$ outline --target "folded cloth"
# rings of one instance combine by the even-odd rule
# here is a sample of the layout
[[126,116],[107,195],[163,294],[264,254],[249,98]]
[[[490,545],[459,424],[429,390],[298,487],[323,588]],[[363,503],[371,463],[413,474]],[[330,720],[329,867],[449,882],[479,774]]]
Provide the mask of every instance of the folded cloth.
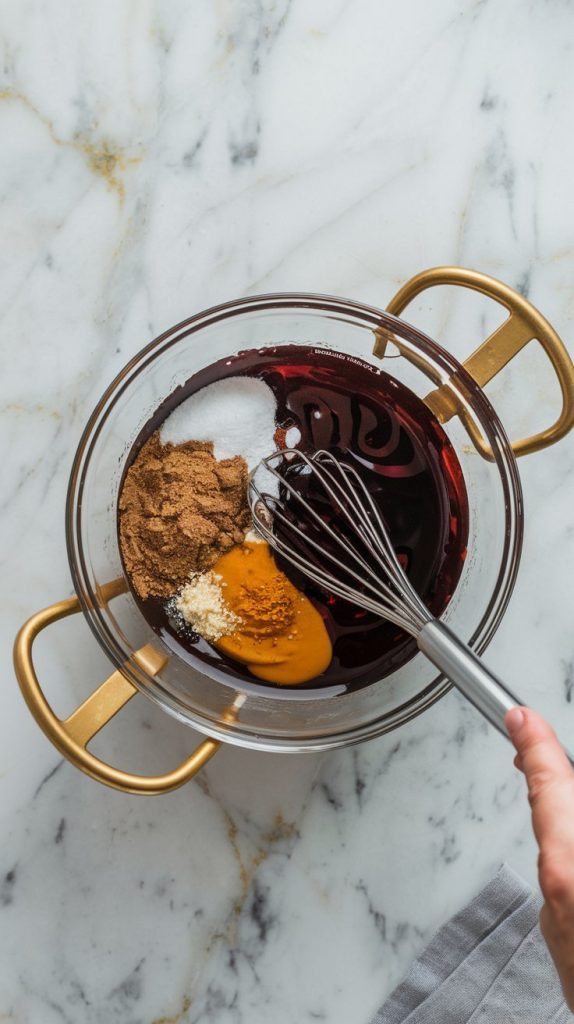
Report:
[[394,991],[372,1020],[372,1024],[500,1024],[572,1024],[574,1020],[565,1003],[557,974],[537,924],[542,898],[507,866],[503,866],[493,880],[461,911],[440,929],[424,952],[412,965],[405,979]]

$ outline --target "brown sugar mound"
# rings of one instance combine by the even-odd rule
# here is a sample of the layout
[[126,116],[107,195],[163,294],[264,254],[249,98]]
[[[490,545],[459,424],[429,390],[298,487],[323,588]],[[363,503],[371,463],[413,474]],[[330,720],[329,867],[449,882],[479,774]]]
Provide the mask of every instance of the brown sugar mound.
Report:
[[171,596],[193,573],[208,570],[223,552],[242,542],[251,520],[247,499],[247,464],[240,455],[217,462],[210,442],[188,442],[178,445],[161,445],[157,431],[147,441],[126,473],[119,501],[119,534],[122,557],[133,587],[140,598]]

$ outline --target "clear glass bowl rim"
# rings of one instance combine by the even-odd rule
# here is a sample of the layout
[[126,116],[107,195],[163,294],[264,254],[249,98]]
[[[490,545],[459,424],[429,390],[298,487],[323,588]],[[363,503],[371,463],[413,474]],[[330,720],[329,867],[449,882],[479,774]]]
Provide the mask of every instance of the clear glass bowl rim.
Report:
[[161,681],[146,675],[129,661],[132,651],[123,649],[102,618],[96,593],[91,585],[83,546],[80,514],[82,494],[92,452],[101,429],[116,403],[149,364],[168,348],[207,326],[229,318],[257,312],[285,310],[349,316],[364,326],[395,331],[402,340],[429,355],[450,377],[459,381],[470,400],[499,469],[505,502],[505,531],[503,555],[495,588],[481,621],[467,643],[479,654],[484,652],[500,625],[516,582],[522,550],[524,530],[522,489],[515,456],[503,426],[483,390],[451,353],[407,321],[362,302],[325,294],[301,292],[279,292],[246,297],[228,301],[199,312],[164,331],[135,354],[110,383],[89,417],[76,450],[68,485],[65,515],[66,546],[72,580],[86,620],[96,639],[115,668],[120,669],[139,690],[170,714],[208,736],[252,748],[280,752],[319,751],[358,743],[393,730],[416,717],[443,697],[453,686],[444,676],[438,675],[419,694],[383,717],[331,736],[321,735],[314,739],[291,736],[274,739],[242,735],[236,723],[232,731],[224,721],[206,722],[161,686]]

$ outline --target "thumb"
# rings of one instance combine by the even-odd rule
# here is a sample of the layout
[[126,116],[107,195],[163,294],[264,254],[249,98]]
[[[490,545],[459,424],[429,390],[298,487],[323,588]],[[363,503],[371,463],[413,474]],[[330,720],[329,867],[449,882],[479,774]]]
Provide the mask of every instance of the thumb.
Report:
[[574,782],[574,772],[553,730],[540,715],[528,708],[517,707],[506,713],[505,723],[512,741],[517,751],[521,766],[527,780],[535,834],[541,847],[561,845],[563,840],[563,826],[565,814],[565,795],[568,790],[568,799],[572,801],[572,790]]

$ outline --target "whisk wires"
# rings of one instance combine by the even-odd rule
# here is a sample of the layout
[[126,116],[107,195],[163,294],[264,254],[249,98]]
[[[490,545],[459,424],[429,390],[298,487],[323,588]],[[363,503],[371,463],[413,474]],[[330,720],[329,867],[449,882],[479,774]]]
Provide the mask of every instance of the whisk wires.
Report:
[[[296,448],[276,452],[262,460],[249,477],[248,495],[255,527],[264,540],[279,554],[307,577],[324,589],[396,624],[415,636],[432,617],[407,578],[394,549],[384,520],[366,485],[354,467],[325,450],[319,450],[310,457]],[[293,483],[299,474],[313,474],[317,499],[326,498],[335,515],[329,522]],[[317,561],[309,559],[310,548],[319,556]],[[328,537],[333,545],[325,544]]]

